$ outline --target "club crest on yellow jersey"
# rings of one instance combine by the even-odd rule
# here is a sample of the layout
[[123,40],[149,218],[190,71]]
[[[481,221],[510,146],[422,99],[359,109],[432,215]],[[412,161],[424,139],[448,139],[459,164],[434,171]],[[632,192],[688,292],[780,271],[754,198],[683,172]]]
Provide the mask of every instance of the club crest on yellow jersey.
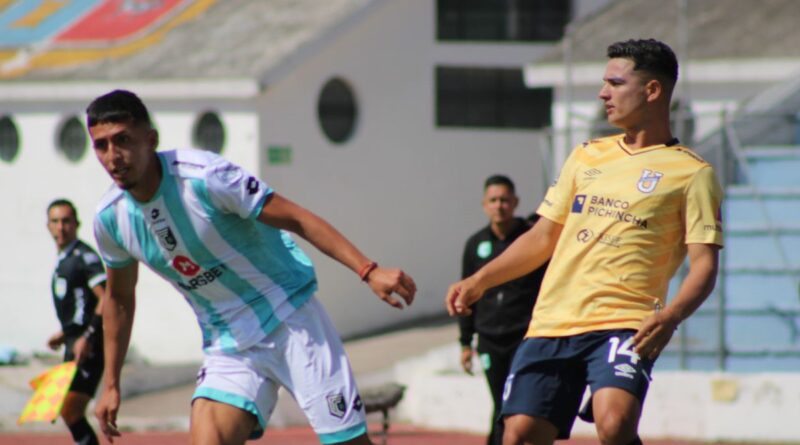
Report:
[[646,169],[644,169],[641,176],[637,183],[637,189],[643,193],[650,193],[654,191],[659,181],[663,177],[663,173]]

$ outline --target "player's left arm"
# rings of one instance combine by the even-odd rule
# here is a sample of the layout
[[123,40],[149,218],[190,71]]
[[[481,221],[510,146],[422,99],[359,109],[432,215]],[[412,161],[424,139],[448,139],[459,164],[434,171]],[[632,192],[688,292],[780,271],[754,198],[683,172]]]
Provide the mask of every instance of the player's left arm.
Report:
[[357,274],[367,273],[365,280],[376,295],[388,304],[397,308],[403,308],[402,302],[392,296],[393,292],[400,296],[407,305],[412,303],[416,290],[416,286],[412,278],[401,270],[379,267],[369,267],[373,262],[352,243],[330,224],[322,218],[273,191],[256,218],[262,223],[295,233],[309,242],[320,251],[344,265]]
[[73,347],[73,352],[78,363],[86,356],[92,352],[94,347],[102,347],[99,341],[102,339],[102,313],[105,291],[105,284],[104,282],[91,288],[98,301],[92,318],[87,329],[81,337],[75,343]]
[[75,343],[73,347],[73,352],[78,363],[82,360],[97,348],[102,348],[102,313],[105,291],[106,274],[101,261],[95,252],[85,252],[82,257],[84,274],[88,286],[97,299],[93,316],[82,336]]
[[713,244],[688,244],[689,271],[672,301],[662,310],[645,319],[634,338],[637,354],[654,360],[666,346],[680,323],[691,315],[705,300],[714,288],[718,269],[718,254],[720,246]]

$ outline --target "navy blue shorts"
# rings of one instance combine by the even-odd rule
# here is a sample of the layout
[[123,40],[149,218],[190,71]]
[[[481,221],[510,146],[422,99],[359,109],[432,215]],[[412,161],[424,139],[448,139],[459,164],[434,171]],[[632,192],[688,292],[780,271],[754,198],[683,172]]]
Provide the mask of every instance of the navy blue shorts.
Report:
[[636,331],[628,329],[592,332],[568,337],[526,338],[516,352],[504,389],[501,417],[517,414],[523,414],[548,420],[558,428],[558,439],[568,439],[587,384],[593,393],[602,388],[611,387],[623,389],[631,393],[643,403],[649,385],[651,369],[654,361],[640,358],[633,350],[632,339]]

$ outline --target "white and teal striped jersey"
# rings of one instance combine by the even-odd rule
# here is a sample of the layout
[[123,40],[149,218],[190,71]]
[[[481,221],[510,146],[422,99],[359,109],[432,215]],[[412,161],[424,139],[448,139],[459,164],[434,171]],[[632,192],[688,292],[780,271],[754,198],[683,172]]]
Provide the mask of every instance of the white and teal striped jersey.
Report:
[[204,350],[208,353],[228,353],[244,350],[263,338],[313,295],[317,286],[312,263],[287,232],[259,222],[256,218],[273,190],[263,182],[241,168],[210,152],[195,150],[176,150],[158,153],[164,175],[155,196],[149,202],[138,202],[127,192],[115,186],[105,194],[98,207],[94,222],[94,232],[101,255],[109,268],[120,268],[138,260],[171,283],[183,295],[195,312],[202,330]]

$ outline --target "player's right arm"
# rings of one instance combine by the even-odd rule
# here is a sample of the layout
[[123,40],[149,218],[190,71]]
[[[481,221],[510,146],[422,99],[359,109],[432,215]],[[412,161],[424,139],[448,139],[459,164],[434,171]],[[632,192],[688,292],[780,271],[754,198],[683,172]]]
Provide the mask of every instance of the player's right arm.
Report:
[[103,384],[103,393],[97,405],[95,413],[101,429],[109,442],[113,442],[113,437],[120,436],[116,423],[120,402],[120,377],[123,364],[128,348],[133,325],[135,306],[135,287],[138,275],[138,262],[133,262],[121,268],[108,268],[107,275],[106,295],[103,304],[103,322],[105,362]]
[[309,210],[274,192],[258,216],[258,221],[268,225],[293,232],[302,237],[323,253],[355,272],[361,274],[365,265],[370,265],[371,273],[363,279],[380,299],[395,308],[402,309],[402,303],[391,295],[396,294],[408,305],[412,304],[416,289],[416,285],[411,277],[402,270],[379,267],[373,263],[350,241],[329,223]]
[[[468,315],[458,319],[460,335],[459,340],[461,347],[460,361],[462,368],[467,374],[472,375],[472,360],[474,353],[472,345],[475,332],[475,328],[474,324],[476,315],[474,310]],[[476,247],[473,242],[473,238],[470,238],[466,243],[462,257],[462,270],[461,279],[465,279],[474,273],[476,264],[473,252]]]
[[469,277],[450,286],[445,297],[445,305],[450,315],[468,315],[470,311],[469,306],[482,297],[486,290],[531,272],[544,264],[552,256],[571,207],[576,192],[575,175],[581,164],[579,158],[584,145],[576,147],[566,160],[557,180],[548,190],[544,199],[537,212],[541,216],[534,226],[522,235],[500,255]]
[[450,286],[446,295],[445,304],[450,315],[467,315],[471,312],[469,306],[482,297],[486,290],[517,278],[531,272],[541,266],[551,257],[560,236],[563,226],[543,216],[532,228],[518,238],[503,253],[467,278]]
[[51,336],[48,340],[47,344],[49,348],[55,351],[63,345],[65,341],[65,335],[62,331],[58,331]]

